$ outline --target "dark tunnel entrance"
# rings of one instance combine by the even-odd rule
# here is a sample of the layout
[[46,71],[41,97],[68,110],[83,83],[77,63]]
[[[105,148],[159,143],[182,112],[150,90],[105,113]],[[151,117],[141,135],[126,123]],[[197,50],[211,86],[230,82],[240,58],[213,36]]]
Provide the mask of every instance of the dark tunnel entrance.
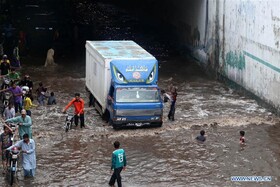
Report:
[[[200,48],[204,47],[204,41],[206,17],[206,1],[182,1],[178,2],[162,1],[119,1],[99,0],[95,1],[85,0],[76,1],[35,0],[31,1],[9,1],[1,4],[1,11],[5,13],[2,20],[2,32],[8,32],[11,25],[14,36],[9,39],[14,41],[5,43],[15,43],[19,38],[22,49],[21,52],[22,56],[28,55],[39,56],[44,55],[49,47],[56,47],[56,57],[82,55],[84,54],[84,45],[86,40],[134,40],[159,59],[165,61],[164,57],[174,53],[178,53],[180,49],[184,49],[183,53],[187,55],[187,50],[194,48]],[[5,46],[7,53],[11,55],[11,50],[13,46]]]

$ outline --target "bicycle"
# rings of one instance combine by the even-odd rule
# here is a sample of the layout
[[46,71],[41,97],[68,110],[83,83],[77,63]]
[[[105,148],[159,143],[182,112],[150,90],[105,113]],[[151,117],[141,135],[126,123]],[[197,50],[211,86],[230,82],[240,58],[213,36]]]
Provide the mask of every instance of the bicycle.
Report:
[[67,114],[65,122],[65,132],[68,132],[72,127],[72,126],[74,119],[74,115],[72,114]]

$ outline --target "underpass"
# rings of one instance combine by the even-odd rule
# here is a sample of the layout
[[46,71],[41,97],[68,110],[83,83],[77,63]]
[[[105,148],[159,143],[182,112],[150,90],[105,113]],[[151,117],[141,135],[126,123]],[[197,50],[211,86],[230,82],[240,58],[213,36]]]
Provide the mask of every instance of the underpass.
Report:
[[[34,81],[43,81],[45,85],[51,85],[50,90],[55,92],[59,102],[57,106],[33,109],[34,135],[37,145],[38,165],[36,178],[32,180],[25,180],[19,173],[19,186],[106,186],[109,179],[110,159],[113,141],[120,140],[127,152],[129,165],[127,171],[122,173],[125,186],[252,186],[277,186],[279,169],[279,119],[272,111],[260,105],[248,95],[231,88],[216,80],[220,75],[242,79],[243,71],[252,70],[247,53],[242,52],[246,57],[234,52],[227,56],[225,49],[229,47],[234,48],[233,42],[222,43],[227,39],[221,33],[229,33],[221,27],[222,23],[226,25],[226,20],[212,21],[221,15],[226,14],[223,10],[227,10],[225,1],[179,1],[175,3],[167,1],[124,1],[116,4],[109,1],[78,1],[73,3],[76,20],[75,24],[69,26],[69,35],[64,35],[65,30],[60,32],[62,38],[71,39],[71,44],[58,41],[61,47],[57,49],[56,61],[60,66],[47,69],[42,67],[45,59],[44,50],[23,58],[24,66],[22,73],[29,73]],[[135,41],[152,54],[156,56],[160,63],[159,84],[162,89],[167,89],[171,83],[178,87],[178,98],[174,122],[167,120],[169,105],[165,104],[164,115],[164,124],[162,128],[147,128],[125,129],[117,131],[103,121],[94,108],[86,107],[86,124],[88,129],[73,129],[67,135],[62,128],[65,116],[60,112],[75,92],[81,92],[83,98],[87,99],[88,95],[84,88],[85,67],[84,50],[84,40],[131,40]],[[238,175],[245,176],[255,175],[260,176],[272,176],[272,182],[254,183],[231,182],[229,177]],[[205,144],[200,144],[193,140],[202,128],[206,131],[207,139]],[[239,145],[239,130],[245,130],[248,142],[245,148]],[[254,8],[242,2],[238,9],[242,14]],[[264,75],[269,71],[256,66]],[[76,36],[76,40],[68,36]],[[228,60],[228,66],[223,59]],[[247,83],[244,79],[241,83]],[[277,74],[275,78],[277,83]]]

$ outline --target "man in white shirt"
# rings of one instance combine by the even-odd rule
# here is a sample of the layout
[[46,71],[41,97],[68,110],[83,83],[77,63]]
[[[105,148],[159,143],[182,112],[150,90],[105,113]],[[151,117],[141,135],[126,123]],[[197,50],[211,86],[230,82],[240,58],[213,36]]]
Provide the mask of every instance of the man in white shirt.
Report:
[[6,107],[3,114],[4,116],[4,120],[11,119],[9,118],[14,118],[15,116],[15,108],[14,108],[12,103],[10,103],[8,107]]
[[32,139],[30,139],[28,134],[24,134],[23,136],[23,140],[18,141],[17,143],[6,149],[10,151],[13,147],[17,147],[21,148],[23,154],[23,160],[22,164],[24,172],[24,176],[27,177],[33,177],[35,176],[36,164],[36,160],[35,145],[35,141]]

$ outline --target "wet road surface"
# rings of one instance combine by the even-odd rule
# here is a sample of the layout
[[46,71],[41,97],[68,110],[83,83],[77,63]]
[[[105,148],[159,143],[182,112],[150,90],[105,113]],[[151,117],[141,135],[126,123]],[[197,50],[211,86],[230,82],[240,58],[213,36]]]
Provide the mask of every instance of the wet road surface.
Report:
[[[131,36],[146,49],[157,57],[160,61],[160,69],[159,84],[162,89],[166,89],[171,82],[178,87],[178,96],[175,121],[171,122],[167,120],[168,103],[165,104],[165,115],[163,128],[149,128],[114,130],[103,121],[94,108],[86,107],[86,129],[75,128],[66,133],[63,128],[65,115],[60,112],[76,92],[81,92],[82,97],[87,101],[88,96],[85,90],[84,78],[85,61],[83,55],[58,57],[56,61],[60,66],[49,68],[43,68],[45,56],[27,57],[23,60],[26,65],[22,70],[22,74],[28,73],[35,82],[35,89],[40,81],[46,86],[50,86],[49,92],[54,91],[59,104],[53,106],[39,107],[32,110],[34,138],[37,146],[37,171],[35,179],[23,179],[22,173],[18,174],[18,183],[14,186],[87,186],[100,187],[107,186],[110,176],[110,157],[113,150],[112,142],[119,139],[122,147],[127,151],[128,166],[126,171],[122,172],[123,186],[127,187],[198,186],[279,186],[280,160],[280,128],[279,119],[266,109],[258,105],[256,101],[238,93],[222,84],[207,76],[194,62],[190,57],[180,55],[159,38],[152,39],[154,32],[138,33],[131,28],[128,34],[113,35],[116,33],[121,33],[124,28],[119,26],[109,18],[120,9],[105,4],[99,3],[94,5],[96,9],[108,14],[103,18],[111,27],[104,32],[103,26],[99,25],[100,33],[96,37],[103,39],[127,39]],[[272,182],[231,182],[229,177],[238,175],[272,176]],[[197,143],[194,139],[202,128],[206,131],[207,139],[205,143]],[[239,130],[245,130],[247,143],[243,148],[239,144]],[[5,181],[3,175],[0,180]]]

